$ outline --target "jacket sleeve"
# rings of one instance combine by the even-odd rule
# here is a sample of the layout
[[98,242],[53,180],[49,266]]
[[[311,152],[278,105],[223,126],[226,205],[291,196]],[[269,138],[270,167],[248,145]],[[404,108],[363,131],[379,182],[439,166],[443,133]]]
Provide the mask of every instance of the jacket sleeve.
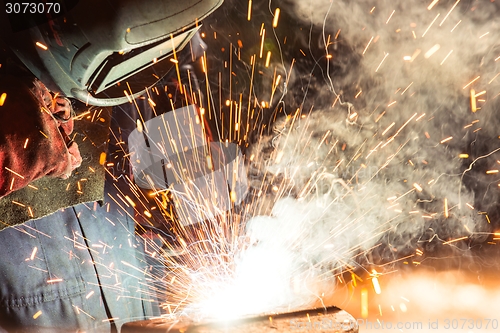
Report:
[[36,92],[33,81],[29,81],[12,76],[1,76],[0,81],[0,94],[2,102],[0,108],[0,197],[26,186],[32,181],[47,175],[62,178],[68,177],[71,172],[71,157],[57,123],[50,110],[45,107]]

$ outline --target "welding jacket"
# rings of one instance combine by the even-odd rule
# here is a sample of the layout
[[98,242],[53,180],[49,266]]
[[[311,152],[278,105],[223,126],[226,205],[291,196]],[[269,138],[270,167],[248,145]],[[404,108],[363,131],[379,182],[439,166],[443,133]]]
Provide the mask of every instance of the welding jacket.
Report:
[[[90,125],[77,129],[79,123],[75,121],[75,133],[86,134],[76,138],[84,160],[81,167],[74,172],[73,180],[61,181],[52,179],[45,183],[35,183],[36,191],[31,186],[12,193],[0,200],[0,228],[10,226],[0,231],[0,332],[113,332],[119,329],[124,322],[145,319],[160,313],[154,285],[161,284],[161,275],[165,268],[152,260],[145,252],[149,251],[135,233],[134,210],[126,196],[135,197],[131,192],[129,167],[126,162],[128,134],[135,129],[137,119],[150,119],[154,116],[146,101],[139,100],[131,104],[114,107],[111,125],[106,119],[107,110],[91,112],[86,118]],[[98,162],[107,143],[106,181],[99,186],[100,179],[104,180],[104,169]],[[67,207],[54,213],[44,207],[55,204]],[[70,195],[84,203],[76,204],[66,200]],[[38,204],[30,210],[30,200],[35,200]],[[104,136],[91,136],[92,132],[103,132]],[[137,112],[136,104],[143,111],[140,117]],[[96,167],[85,163],[96,163]],[[96,188],[102,193],[92,192]],[[90,152],[85,151],[86,143]],[[14,200],[22,205],[13,204]]]
[[[123,322],[145,319],[159,313],[154,291],[150,286],[152,276],[143,252],[144,244],[136,237],[132,208],[123,198],[128,186],[123,168],[108,173],[105,184],[106,197],[103,204],[96,202],[88,202],[63,209],[45,217],[10,227],[0,231],[0,332],[112,332],[119,329]],[[126,132],[127,122],[135,127],[135,116],[126,112],[134,112],[132,108],[116,107],[111,128],[113,133]],[[118,161],[124,153],[118,143],[123,139],[111,135],[107,159]]]

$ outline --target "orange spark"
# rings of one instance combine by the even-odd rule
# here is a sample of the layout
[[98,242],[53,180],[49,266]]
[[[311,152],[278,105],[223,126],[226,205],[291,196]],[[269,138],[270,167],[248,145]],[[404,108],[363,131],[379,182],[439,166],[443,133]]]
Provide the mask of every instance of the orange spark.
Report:
[[31,254],[30,259],[31,260],[33,260],[34,259],[38,249],[36,248],[38,247],[34,247]]
[[439,26],[442,26],[444,22],[448,17],[454,9],[458,4],[460,1],[461,0],[457,0],[450,10],[446,15],[441,22]]
[[3,106],[6,99],[7,95],[6,93],[2,93],[0,96],[0,106]]
[[424,56],[427,60],[429,58],[436,52],[440,49],[440,45],[438,44],[436,44],[428,50],[424,55]]
[[7,167],[4,167],[6,170],[10,172],[23,179],[25,179],[25,177],[24,177],[18,173],[14,171]]
[[438,0],[433,0],[431,4],[428,4],[430,5],[426,8],[429,10],[430,10],[440,1]]
[[489,84],[491,84],[500,74],[500,72],[496,74],[488,83]]
[[477,111],[476,98],[475,91],[476,90],[472,89],[470,91],[470,98],[471,110],[472,112],[476,112]]
[[252,0],[249,0],[248,5],[247,20],[249,21],[251,20],[252,6]]
[[489,32],[486,32],[486,33],[480,36],[479,39],[480,39],[485,36],[489,34]]
[[271,51],[268,51],[267,54],[266,58],[265,67],[269,67],[271,56]]
[[374,36],[372,36],[365,48],[363,52],[362,51],[363,56],[370,45],[374,38]]
[[461,23],[461,20],[459,20],[456,25],[452,28],[450,32],[453,32],[457,26]]
[[475,97],[478,97],[483,95],[486,94],[486,91],[484,90],[480,92],[475,94]]
[[131,198],[127,195],[126,194],[125,198],[129,204],[133,207],[137,206],[136,205]]
[[105,152],[101,152],[99,160],[99,164],[102,165],[104,165],[106,160],[106,154]]
[[382,135],[385,135],[390,129],[391,128],[395,125],[395,122],[394,122],[386,128],[383,132]]
[[128,100],[131,104],[133,103],[132,98],[131,98],[126,90],[124,90],[124,93]]
[[259,54],[259,58],[262,58],[263,56],[264,43],[265,37],[265,30],[263,27],[261,35],[262,36],[261,41],[260,49]]
[[388,23],[392,17],[395,12],[395,10],[393,10],[386,22],[387,25]]
[[383,63],[385,59],[386,59],[389,54],[390,53],[385,53],[384,57],[376,69],[375,72],[377,72]]
[[275,29],[278,25],[278,23],[280,12],[280,8],[276,8],[275,11],[273,22],[273,26]]
[[469,236],[466,236],[462,237],[448,241],[444,242],[443,245],[445,245],[455,242],[469,238],[467,237]]
[[422,35],[422,37],[424,37],[435,22],[440,15],[439,12],[437,15],[427,28]]
[[49,48],[43,44],[39,42],[36,42],[36,46],[37,46],[42,49],[45,50],[46,50]]
[[412,81],[404,90],[401,94],[402,95],[408,90],[413,83]]
[[442,64],[446,61],[453,51],[454,50],[450,50],[450,51],[445,57],[440,64],[440,65],[444,65]]
[[467,88],[467,87],[476,81],[481,77],[479,76],[476,77],[476,78],[471,81],[466,85],[462,88],[464,89]]
[[448,141],[452,140],[453,137],[451,136],[442,140],[441,141],[440,143],[444,143]]

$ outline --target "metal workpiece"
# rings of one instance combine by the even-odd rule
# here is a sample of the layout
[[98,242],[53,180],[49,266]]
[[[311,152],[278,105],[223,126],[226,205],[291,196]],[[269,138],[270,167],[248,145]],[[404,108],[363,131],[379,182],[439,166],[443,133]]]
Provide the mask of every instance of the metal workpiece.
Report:
[[354,317],[345,311],[333,306],[332,307],[320,308],[283,313],[269,314],[265,314],[257,316],[245,317],[233,320],[196,323],[189,320],[176,320],[161,318],[127,323],[122,328],[122,333],[131,333],[135,332],[146,333],[225,333],[229,332],[234,333],[286,333],[290,332],[321,333],[335,332],[338,333],[355,333],[359,331],[357,323]]

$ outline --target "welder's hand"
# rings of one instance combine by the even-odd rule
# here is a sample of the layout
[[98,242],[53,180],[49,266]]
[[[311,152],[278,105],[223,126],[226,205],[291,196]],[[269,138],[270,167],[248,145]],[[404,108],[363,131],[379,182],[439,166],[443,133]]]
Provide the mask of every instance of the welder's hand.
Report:
[[73,131],[74,124],[73,115],[73,111],[71,103],[67,98],[62,96],[56,95],[53,100],[53,108],[52,113],[57,122],[59,126],[64,132],[68,137]]
[[70,174],[65,177],[61,177],[64,179],[68,178],[71,174],[71,172],[80,166],[82,162],[82,158],[80,154],[79,148],[76,142],[72,142],[70,146],[68,148],[68,152],[70,157],[71,169]]
[[70,136],[73,131],[74,125],[73,114],[74,114],[71,103],[66,97],[56,94],[53,96],[41,81],[35,81],[36,93],[43,104],[52,115],[60,132],[66,146],[68,155],[68,160],[62,163],[68,163],[68,167],[62,173],[52,175],[54,176],[66,179],[71,175],[72,171],[79,167],[82,162],[82,160],[77,143],[71,140]]
[[31,77],[18,77],[11,75],[0,76],[0,92],[7,96],[0,107],[0,198],[24,187],[33,181],[46,176],[64,178],[68,178],[74,169],[80,165],[82,160],[77,144],[72,141],[69,136],[73,130],[73,120],[71,103],[63,97],[52,96],[48,89],[38,80],[32,81]]
[[[68,152],[70,156],[70,160],[71,170],[72,171],[80,166],[82,162],[82,160],[77,143],[71,140],[69,136],[73,132],[74,124],[73,115],[73,111],[71,103],[67,98],[60,96],[56,96],[53,100],[53,115],[59,127],[59,129],[68,149]],[[70,176],[68,174],[67,177],[63,176],[64,179]]]

